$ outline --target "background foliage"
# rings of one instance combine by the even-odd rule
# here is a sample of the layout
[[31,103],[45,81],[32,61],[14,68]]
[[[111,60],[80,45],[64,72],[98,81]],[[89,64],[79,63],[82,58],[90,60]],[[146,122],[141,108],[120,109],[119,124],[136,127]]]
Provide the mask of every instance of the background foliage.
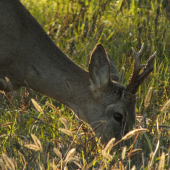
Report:
[[155,59],[154,70],[138,90],[137,95],[137,104],[136,108],[137,118],[134,128],[138,128],[142,116],[142,126],[150,131],[142,133],[135,139],[135,135],[126,143],[122,142],[116,145],[112,141],[108,145],[109,149],[103,146],[95,139],[91,130],[88,126],[76,118],[73,112],[49,98],[39,94],[37,94],[26,88],[21,88],[19,91],[6,94],[2,92],[0,104],[0,164],[2,168],[13,169],[92,169],[166,169],[170,168],[170,114],[169,110],[170,100],[169,101],[170,93],[170,70],[169,66],[170,54],[170,0],[121,0],[119,1],[111,0],[27,0],[20,0],[24,5],[38,21],[53,40],[75,63],[88,70],[88,63],[91,51],[97,43],[102,43],[107,51],[112,57],[119,71],[123,76],[122,83],[126,86],[133,67],[133,56],[131,47],[134,47],[138,52],[142,43],[146,43],[142,60],[145,64],[150,55],[157,51],[157,56]]

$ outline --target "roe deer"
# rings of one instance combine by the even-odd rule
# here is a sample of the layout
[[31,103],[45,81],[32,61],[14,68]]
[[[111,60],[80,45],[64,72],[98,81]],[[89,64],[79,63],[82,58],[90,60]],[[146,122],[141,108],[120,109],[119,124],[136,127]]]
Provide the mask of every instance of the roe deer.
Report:
[[[136,98],[135,94],[138,88],[143,81],[150,73],[153,69],[153,60],[156,54],[156,51],[149,59],[147,65],[141,65],[139,60],[144,46],[143,44],[138,54],[132,47],[135,59],[134,69],[132,75],[126,88],[119,82],[119,74],[113,62],[101,44],[97,44],[92,53],[89,64],[89,72],[86,71],[78,66],[59,49],[48,36],[40,25],[28,11],[20,2],[19,0],[0,0],[0,90],[8,91],[10,90],[4,78],[8,77],[12,84],[14,90],[18,89],[21,86],[28,86],[33,90],[48,96],[64,104],[73,110],[78,117],[88,123],[94,130],[97,136],[101,138],[102,143],[105,143],[114,136],[117,139],[121,138],[129,130],[129,126],[133,125],[135,118],[135,110]],[[140,71],[144,66],[142,74]]]

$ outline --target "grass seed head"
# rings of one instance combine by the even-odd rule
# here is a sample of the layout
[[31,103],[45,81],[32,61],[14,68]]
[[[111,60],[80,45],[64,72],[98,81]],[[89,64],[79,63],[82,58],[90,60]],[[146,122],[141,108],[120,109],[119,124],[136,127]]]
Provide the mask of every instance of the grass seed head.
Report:
[[170,104],[170,99],[169,99],[160,110],[162,112],[169,108]]
[[56,107],[55,106],[51,104],[50,104],[47,100],[46,105],[52,109],[56,110]]
[[73,147],[67,154],[66,158],[65,158],[64,162],[66,162],[66,165],[68,161],[75,155],[76,151],[75,147],[74,149]]
[[149,106],[149,103],[150,101],[153,88],[151,87],[150,87],[147,93],[144,103],[145,109]]
[[24,147],[25,147],[32,150],[36,151],[40,151],[40,148],[37,146],[33,144],[25,144]]
[[62,153],[59,151],[60,150],[55,147],[53,150],[57,156],[61,158],[62,160]]
[[0,166],[2,169],[3,170],[7,170],[7,169],[2,159],[0,159]]
[[26,166],[27,163],[24,156],[21,152],[18,151],[18,152],[20,156],[21,161],[23,166]]
[[124,160],[125,159],[127,147],[125,146],[122,151],[122,160]]
[[69,125],[67,121],[64,117],[61,117],[60,120],[63,124],[65,127],[65,128],[69,130]]
[[33,134],[31,134],[31,136],[35,144],[39,149],[42,153],[43,151],[42,146],[40,140]]
[[112,138],[107,144],[104,149],[105,152],[110,152],[111,148],[112,150],[113,144],[114,143],[116,139],[114,138]]
[[140,148],[138,149],[136,149],[132,150],[131,155],[131,157],[136,155],[137,154],[143,150]]
[[32,98],[31,100],[34,106],[38,112],[43,113],[43,110],[39,104]]
[[60,131],[64,133],[69,136],[73,137],[73,134],[70,130],[62,128],[59,128],[59,132]]
[[165,154],[166,153],[162,152],[161,158],[159,162],[159,168],[157,169],[162,170],[164,169],[165,159]]
[[149,130],[145,128],[140,128],[142,129],[135,129],[129,132],[124,136],[123,135],[122,140],[127,140],[133,136],[138,133],[144,132],[148,132]]
[[14,123],[11,122],[7,122],[9,123],[6,123],[0,126],[1,128],[4,127],[10,126]]
[[5,162],[5,163],[10,170],[16,170],[16,167],[14,163],[11,158],[8,157],[7,154],[3,153],[2,156]]

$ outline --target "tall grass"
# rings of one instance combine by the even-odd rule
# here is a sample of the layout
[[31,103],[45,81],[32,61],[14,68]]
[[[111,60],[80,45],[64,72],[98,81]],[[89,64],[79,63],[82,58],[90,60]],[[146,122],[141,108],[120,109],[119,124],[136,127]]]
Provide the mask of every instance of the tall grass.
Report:
[[[145,131],[141,133],[134,131],[131,132],[128,142],[115,143],[113,138],[105,148],[100,143],[95,137],[89,126],[77,119],[72,111],[49,98],[35,93],[25,88],[21,88],[19,91],[6,94],[2,92],[1,96],[0,107],[0,163],[1,169],[70,169],[157,169],[168,169],[170,166],[170,108],[169,100],[170,96],[170,69],[169,65],[170,55],[170,25],[169,0],[160,1],[144,0],[140,1],[130,0],[127,1],[123,0],[118,1],[110,0],[86,0],[82,1],[72,0],[22,0],[22,2],[31,13],[40,23],[48,34],[59,47],[73,60],[83,68],[88,69],[88,64],[90,53],[93,49],[96,43],[102,43],[114,61],[119,71],[124,67],[125,71],[122,81],[126,86],[133,67],[133,57],[131,48],[132,46],[138,51],[142,43],[146,43],[142,60],[143,64],[155,50],[157,54],[154,65],[154,70],[140,87],[137,93],[137,102],[136,109],[137,117],[134,129],[140,127],[149,129],[149,132]],[[153,88],[148,93],[149,88]]]

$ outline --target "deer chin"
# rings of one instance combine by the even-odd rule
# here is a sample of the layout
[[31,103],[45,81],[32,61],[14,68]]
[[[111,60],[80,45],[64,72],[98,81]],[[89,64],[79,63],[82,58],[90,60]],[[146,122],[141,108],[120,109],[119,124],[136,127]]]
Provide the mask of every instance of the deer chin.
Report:
[[0,78],[0,88],[4,90],[5,89],[7,88],[7,84],[5,80],[2,78]]
[[123,127],[119,124],[114,122],[106,117],[103,118],[99,120],[101,121],[92,122],[94,123],[90,124],[90,125],[95,133],[95,135],[96,135],[98,139],[100,139],[101,144],[105,145],[113,138],[117,139],[115,140],[117,141],[121,139],[123,135],[124,136],[128,131],[128,127]]

